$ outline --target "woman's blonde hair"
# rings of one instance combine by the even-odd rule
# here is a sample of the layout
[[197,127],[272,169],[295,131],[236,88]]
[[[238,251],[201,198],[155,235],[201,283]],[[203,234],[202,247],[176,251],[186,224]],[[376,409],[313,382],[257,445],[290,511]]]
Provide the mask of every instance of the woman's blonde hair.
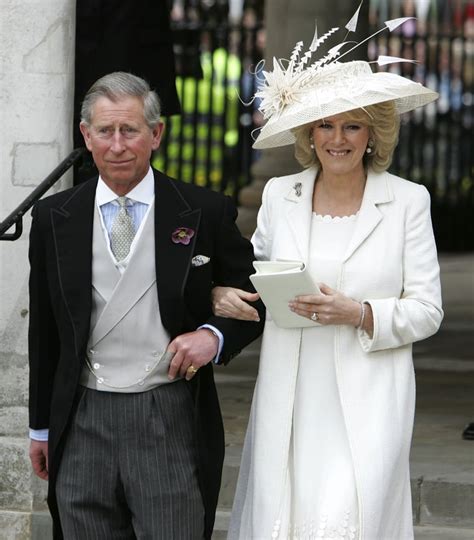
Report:
[[[373,143],[370,154],[365,153],[363,159],[364,167],[375,172],[382,172],[388,169],[392,161],[393,153],[398,141],[400,120],[393,101],[387,101],[368,106],[363,109],[356,109],[340,114],[348,121],[360,122],[369,128],[369,138]],[[321,166],[315,151],[311,147],[310,137],[314,122],[294,129],[293,133],[296,139],[295,144],[295,157],[304,168],[308,168],[314,165]]]

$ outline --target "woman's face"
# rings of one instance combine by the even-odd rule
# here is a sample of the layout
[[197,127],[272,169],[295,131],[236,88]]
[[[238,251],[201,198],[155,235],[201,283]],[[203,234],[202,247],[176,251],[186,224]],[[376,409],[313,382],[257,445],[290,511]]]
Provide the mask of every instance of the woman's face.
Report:
[[369,130],[368,126],[360,122],[350,120],[345,114],[340,114],[315,122],[310,134],[312,138],[316,153],[321,163],[323,172],[340,176],[343,175],[349,175],[363,171],[363,158],[368,144],[369,136]]

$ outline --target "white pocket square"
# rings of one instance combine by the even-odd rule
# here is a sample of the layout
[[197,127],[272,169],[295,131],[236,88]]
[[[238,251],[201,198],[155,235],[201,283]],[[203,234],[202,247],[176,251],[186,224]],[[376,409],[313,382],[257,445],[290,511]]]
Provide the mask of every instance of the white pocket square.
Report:
[[192,259],[191,263],[192,267],[198,267],[207,264],[210,260],[210,258],[204,255],[197,255],[192,258]]

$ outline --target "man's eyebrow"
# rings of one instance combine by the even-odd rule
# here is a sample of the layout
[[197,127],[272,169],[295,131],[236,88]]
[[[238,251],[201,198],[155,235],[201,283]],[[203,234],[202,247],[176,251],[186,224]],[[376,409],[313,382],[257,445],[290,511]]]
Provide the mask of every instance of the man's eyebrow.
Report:
[[[105,121],[101,122],[99,121],[95,123],[96,128],[97,127],[102,127],[100,128],[108,127],[112,127],[114,126],[114,122],[109,122]],[[125,122],[123,123],[119,123],[118,125],[119,129],[125,127],[130,127],[137,128],[139,124],[135,123]]]

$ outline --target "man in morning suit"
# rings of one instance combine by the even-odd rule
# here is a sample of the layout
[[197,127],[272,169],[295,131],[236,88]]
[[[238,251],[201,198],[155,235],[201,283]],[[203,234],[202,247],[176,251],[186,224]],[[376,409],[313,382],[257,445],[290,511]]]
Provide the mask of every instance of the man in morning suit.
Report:
[[224,363],[260,334],[263,323],[234,321],[213,316],[210,299],[214,284],[248,288],[253,256],[251,244],[241,236],[235,224],[236,210],[229,197],[172,179],[150,167],[150,156],[159,146],[163,128],[158,97],[141,78],[118,71],[100,78],[90,89],[83,102],[81,130],[99,172],[99,177],[40,201],[34,208],[30,242],[30,319],[29,342],[30,370],[30,456],[35,474],[49,480],[48,501],[54,524],[54,538],[111,540],[134,539],[173,540],[209,539],[212,534],[224,452],[223,427],[213,376],[213,362]]

